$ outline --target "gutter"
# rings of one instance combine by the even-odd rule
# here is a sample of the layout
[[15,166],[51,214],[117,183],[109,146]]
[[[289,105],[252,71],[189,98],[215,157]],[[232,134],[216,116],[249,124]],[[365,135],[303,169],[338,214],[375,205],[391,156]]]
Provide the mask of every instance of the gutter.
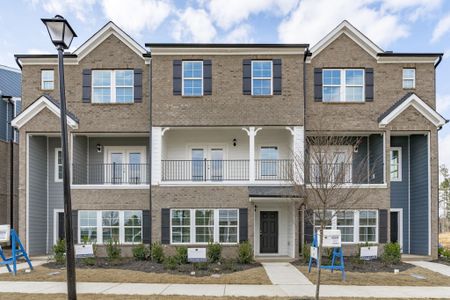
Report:
[[16,56],[15,59],[16,63],[19,67],[22,71],[22,69],[23,67],[21,63],[20,62],[19,57]]
[[434,65],[435,70],[441,62],[443,57],[443,54],[442,54],[440,55],[439,56],[437,61]]

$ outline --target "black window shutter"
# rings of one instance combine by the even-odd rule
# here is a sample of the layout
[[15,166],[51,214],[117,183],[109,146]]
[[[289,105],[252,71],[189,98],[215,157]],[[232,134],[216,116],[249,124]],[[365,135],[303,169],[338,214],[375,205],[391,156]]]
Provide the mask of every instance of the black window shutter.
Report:
[[273,94],[276,95],[281,95],[282,93],[282,60],[280,59],[273,59]]
[[203,63],[203,94],[206,95],[211,95],[212,93],[212,65],[211,60],[204,60]]
[[320,68],[314,68],[314,100],[317,102],[322,102],[322,69]]
[[249,59],[244,59],[243,62],[243,94],[246,95],[251,95],[251,60]]
[[387,243],[387,221],[388,211],[386,210],[379,210],[379,243]]
[[170,244],[170,209],[166,208],[162,208],[164,209],[161,209],[161,244]]
[[311,209],[306,209],[304,212],[304,242],[310,244],[312,244],[313,240],[314,232],[313,220],[314,222],[314,211]]
[[239,211],[239,241],[240,243],[248,240],[248,209],[246,208],[240,208]]
[[180,60],[174,60],[173,63],[173,95],[182,95],[182,61]]
[[143,229],[142,236],[142,240],[144,244],[150,244],[151,242],[151,217],[150,210],[143,210],[142,215],[142,221]]
[[83,103],[87,103],[91,102],[91,76],[91,69],[84,69],[82,73],[83,78],[82,79],[82,101]]
[[76,210],[72,210],[72,221],[73,239],[75,244],[80,243],[80,241],[78,241],[78,211]]
[[369,68],[365,69],[365,101],[368,102],[373,102],[374,96],[374,77],[373,68]]
[[134,69],[134,102],[137,103],[141,103],[142,101],[142,69]]

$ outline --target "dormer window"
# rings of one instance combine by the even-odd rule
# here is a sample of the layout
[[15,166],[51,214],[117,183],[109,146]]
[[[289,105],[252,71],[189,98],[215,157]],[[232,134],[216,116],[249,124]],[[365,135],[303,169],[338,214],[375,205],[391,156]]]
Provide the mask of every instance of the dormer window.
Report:
[[134,74],[133,70],[92,70],[92,103],[134,103]]

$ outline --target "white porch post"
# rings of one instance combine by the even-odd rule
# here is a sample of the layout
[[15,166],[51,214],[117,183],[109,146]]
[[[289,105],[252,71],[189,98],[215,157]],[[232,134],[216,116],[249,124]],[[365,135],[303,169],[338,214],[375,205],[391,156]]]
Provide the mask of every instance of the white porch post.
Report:
[[161,181],[161,177],[162,143],[162,128],[160,127],[152,127],[152,150],[151,148],[152,154],[152,161],[151,184],[154,185],[158,185]]
[[250,127],[248,132],[247,132],[249,136],[249,179],[251,183],[255,183],[255,133],[255,127]]
[[293,137],[292,144],[293,166],[293,176],[294,181],[298,184],[302,184],[304,177],[304,165],[303,161],[304,157],[304,126],[295,126],[293,127],[286,127],[291,133]]

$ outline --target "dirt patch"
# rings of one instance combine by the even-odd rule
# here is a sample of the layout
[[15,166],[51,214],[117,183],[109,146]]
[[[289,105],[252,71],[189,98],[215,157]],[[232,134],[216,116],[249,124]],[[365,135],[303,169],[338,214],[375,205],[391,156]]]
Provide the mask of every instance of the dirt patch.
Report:
[[436,260],[431,261],[433,262],[443,264],[449,266],[450,266],[450,261],[446,259],[441,257],[442,258],[440,258]]
[[[395,268],[402,272],[414,267],[413,265],[406,263],[402,262],[398,264],[390,265],[386,265],[380,259],[374,260],[366,261],[358,259],[353,257],[345,258],[344,259],[345,270],[349,272],[366,272],[371,273],[388,272],[394,272]],[[300,260],[297,261],[292,264],[299,266],[308,266],[308,263]],[[328,258],[324,258],[322,265],[331,265],[331,261]]]
[[443,233],[439,234],[439,243],[443,245],[442,246],[446,248],[450,248],[450,232],[445,232],[447,233]]

